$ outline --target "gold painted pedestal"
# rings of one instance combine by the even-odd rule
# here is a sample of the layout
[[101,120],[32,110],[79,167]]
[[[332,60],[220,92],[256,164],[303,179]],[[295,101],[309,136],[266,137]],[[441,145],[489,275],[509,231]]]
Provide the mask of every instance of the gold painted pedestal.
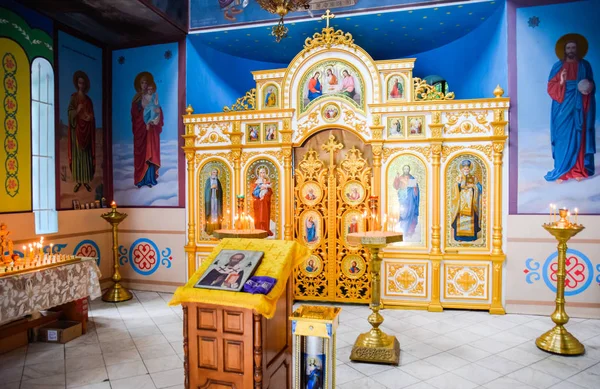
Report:
[[390,243],[398,242],[402,241],[402,234],[398,233],[374,231],[363,233],[351,233],[347,235],[348,242],[355,244],[361,244],[370,250],[371,261],[370,268],[372,280],[372,300],[370,306],[372,312],[367,319],[373,328],[368,332],[359,335],[352,349],[350,357],[351,361],[399,365],[400,346],[398,341],[395,336],[386,334],[378,328],[385,320],[379,312],[381,306],[380,295],[380,279],[381,259],[379,256],[379,251]]
[[111,211],[101,215],[102,218],[111,224],[112,228],[113,242],[113,257],[114,271],[112,276],[112,280],[114,283],[102,296],[102,300],[108,302],[121,302],[130,300],[133,297],[132,293],[120,284],[122,278],[119,271],[118,252],[118,226],[127,216],[127,214],[118,212],[116,208],[116,204],[113,202],[111,206]]
[[555,311],[551,316],[552,321],[557,325],[553,328],[536,339],[536,346],[545,351],[562,355],[582,355],[585,351],[585,347],[570,333],[565,329],[564,325],[570,320],[565,310],[565,300],[564,296],[565,284],[565,267],[567,247],[567,241],[585,228],[582,225],[571,223],[567,220],[567,210],[563,209],[559,211],[561,219],[557,222],[546,224],[542,226],[558,240],[558,263],[557,280],[556,305]]

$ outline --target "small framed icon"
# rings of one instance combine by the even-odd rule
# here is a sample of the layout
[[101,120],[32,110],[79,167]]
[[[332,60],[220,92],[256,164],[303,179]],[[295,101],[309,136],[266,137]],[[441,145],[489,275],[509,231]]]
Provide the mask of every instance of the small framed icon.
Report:
[[387,117],[387,135],[388,139],[395,138],[404,138],[406,133],[405,128],[405,122],[406,118],[403,116],[396,116],[392,117]]
[[247,140],[248,143],[260,143],[260,124],[248,124],[246,128]]
[[407,116],[407,134],[409,138],[420,138],[425,137],[425,116]]
[[264,128],[264,132],[263,136],[264,142],[277,142],[278,138],[278,123],[265,123],[263,124]]

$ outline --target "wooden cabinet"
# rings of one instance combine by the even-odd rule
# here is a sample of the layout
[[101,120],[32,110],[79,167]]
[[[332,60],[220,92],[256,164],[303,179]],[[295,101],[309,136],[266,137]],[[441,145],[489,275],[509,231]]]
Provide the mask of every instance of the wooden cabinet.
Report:
[[196,303],[183,303],[184,321],[185,389],[292,389],[292,335],[290,318],[293,303],[291,291],[291,281],[289,281],[286,290],[278,301],[275,315],[271,320],[255,314],[253,310],[219,305]]

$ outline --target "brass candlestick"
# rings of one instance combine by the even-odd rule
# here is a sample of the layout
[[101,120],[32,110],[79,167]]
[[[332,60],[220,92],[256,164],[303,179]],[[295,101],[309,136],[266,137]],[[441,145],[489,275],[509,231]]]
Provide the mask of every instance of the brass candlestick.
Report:
[[570,320],[565,310],[565,299],[564,295],[565,285],[565,267],[567,247],[567,241],[585,228],[581,225],[568,221],[568,209],[559,209],[560,220],[552,223],[545,224],[542,226],[558,240],[558,263],[556,295],[556,307],[551,317],[556,326],[549,331],[540,336],[536,341],[537,347],[545,351],[557,354],[566,355],[579,355],[585,353],[585,347],[570,333],[565,329],[564,325]]
[[373,327],[370,331],[359,335],[353,347],[350,358],[353,361],[399,365],[400,345],[395,336],[386,334],[378,327],[385,321],[379,312],[381,308],[380,293],[380,276],[381,258],[379,255],[380,250],[391,243],[402,241],[403,236],[401,233],[374,231],[362,233],[351,233],[347,235],[348,241],[352,244],[361,244],[369,250],[371,259],[370,270],[372,281],[372,297],[370,307],[372,311],[367,320]]
[[118,252],[118,226],[127,216],[127,214],[118,212],[116,204],[113,200],[111,207],[111,211],[101,215],[102,218],[111,224],[112,228],[113,244],[113,257],[114,271],[112,276],[112,280],[114,283],[102,296],[102,300],[108,302],[122,302],[132,299],[132,293],[120,284],[121,278],[122,278],[119,271]]

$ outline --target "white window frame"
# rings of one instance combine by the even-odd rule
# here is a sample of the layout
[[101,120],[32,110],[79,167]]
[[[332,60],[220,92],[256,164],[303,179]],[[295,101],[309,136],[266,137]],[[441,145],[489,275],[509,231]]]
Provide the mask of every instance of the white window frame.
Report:
[[35,231],[38,235],[58,232],[58,217],[56,209],[55,152],[55,120],[54,71],[49,61],[41,56],[32,61],[31,74],[31,115],[32,121],[31,125],[32,147],[32,187],[33,209],[35,217]]

